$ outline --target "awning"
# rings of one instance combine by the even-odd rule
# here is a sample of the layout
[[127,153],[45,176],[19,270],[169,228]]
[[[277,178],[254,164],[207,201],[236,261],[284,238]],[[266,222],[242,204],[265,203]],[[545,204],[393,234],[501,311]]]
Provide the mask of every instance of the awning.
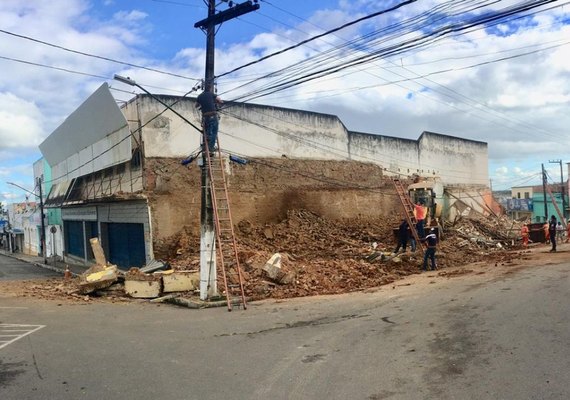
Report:
[[45,208],[60,208],[65,200],[69,190],[72,181],[62,181],[53,185],[47,198],[44,204]]

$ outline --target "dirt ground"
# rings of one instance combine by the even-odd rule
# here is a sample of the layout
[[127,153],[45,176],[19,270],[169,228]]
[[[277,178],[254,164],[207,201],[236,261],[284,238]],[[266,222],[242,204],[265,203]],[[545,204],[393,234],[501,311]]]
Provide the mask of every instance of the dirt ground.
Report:
[[[421,272],[422,259],[420,252],[392,253],[396,245],[393,229],[399,221],[397,216],[374,219],[355,219],[340,221],[327,220],[305,210],[293,210],[279,223],[256,227],[248,221],[241,221],[236,228],[240,264],[244,272],[246,294],[251,300],[289,298],[373,290],[388,285],[397,285],[407,277],[427,275]],[[426,273],[436,279],[450,279],[460,276],[505,274],[524,266],[560,263],[569,260],[570,244],[560,244],[558,253],[549,253],[549,245],[537,243],[524,250],[516,239],[519,227],[511,220],[482,218],[477,220],[465,218],[443,227],[437,253],[438,271]],[[71,303],[146,301],[127,297],[120,285],[88,295],[77,294],[78,279],[65,280],[61,278],[42,281],[0,281],[0,296],[28,297]],[[164,243],[161,249],[162,257],[175,269],[196,269],[199,264],[199,238],[184,232]],[[281,267],[276,275],[270,276],[264,266],[274,253],[281,254]],[[224,290],[221,281],[218,289]],[[196,296],[194,292],[185,296]]]

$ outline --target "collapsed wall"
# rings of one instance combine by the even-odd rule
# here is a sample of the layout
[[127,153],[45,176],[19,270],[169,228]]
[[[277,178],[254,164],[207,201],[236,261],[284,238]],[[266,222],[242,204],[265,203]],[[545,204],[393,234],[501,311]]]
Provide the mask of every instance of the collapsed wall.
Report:
[[[283,158],[279,159],[253,159],[246,165],[226,162],[226,172],[234,226],[244,219],[255,225],[278,222],[286,216],[289,209],[304,209],[333,220],[362,217],[366,218],[387,215],[399,211],[399,204],[391,182],[384,179],[381,167],[368,163],[325,160],[294,160]],[[195,162],[188,167],[181,166],[178,158],[147,158],[145,162],[145,180],[156,252],[160,252],[161,243],[184,229],[199,237],[201,200],[200,178],[201,170]]]

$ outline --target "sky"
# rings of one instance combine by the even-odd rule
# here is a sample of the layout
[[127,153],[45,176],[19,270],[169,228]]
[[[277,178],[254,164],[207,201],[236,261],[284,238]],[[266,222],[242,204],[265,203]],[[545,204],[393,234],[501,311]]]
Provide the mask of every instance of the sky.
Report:
[[[415,139],[425,130],[489,143],[489,177],[494,190],[539,183],[542,162],[553,181],[560,181],[560,165],[549,161],[562,160],[566,180],[570,131],[570,1],[544,1],[540,7],[493,22],[480,19],[532,1],[439,0],[397,1],[357,0],[259,0],[260,9],[220,25],[216,34],[216,69],[218,93],[226,100],[237,100],[320,112],[338,115],[349,130]],[[34,188],[32,164],[42,156],[37,146],[104,82],[108,83],[118,103],[134,97],[133,88],[113,80],[114,74],[128,76],[154,94],[184,95],[204,76],[205,34],[193,24],[206,17],[207,9],[204,0],[1,0],[0,5],[0,203],[21,202]],[[360,18],[364,20],[228,74],[232,70]],[[280,83],[287,86],[273,93],[267,88]],[[229,4],[220,1],[217,10],[226,10]]]

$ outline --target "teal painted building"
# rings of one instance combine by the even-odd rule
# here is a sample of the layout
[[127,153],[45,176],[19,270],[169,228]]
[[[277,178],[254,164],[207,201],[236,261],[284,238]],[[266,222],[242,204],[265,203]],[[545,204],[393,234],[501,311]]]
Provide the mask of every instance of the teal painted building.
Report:
[[[546,209],[546,213],[545,212],[544,194],[541,189],[541,191],[535,190],[533,193],[533,207],[532,222],[544,222],[549,219],[554,214],[559,221],[560,218],[549,194],[546,194],[546,202],[547,200]],[[568,211],[563,209],[562,195],[560,192],[554,193],[552,193],[559,210],[564,213],[564,219],[568,221]],[[565,204],[568,208],[568,197],[565,193]],[[547,217],[545,220],[545,214]]]

